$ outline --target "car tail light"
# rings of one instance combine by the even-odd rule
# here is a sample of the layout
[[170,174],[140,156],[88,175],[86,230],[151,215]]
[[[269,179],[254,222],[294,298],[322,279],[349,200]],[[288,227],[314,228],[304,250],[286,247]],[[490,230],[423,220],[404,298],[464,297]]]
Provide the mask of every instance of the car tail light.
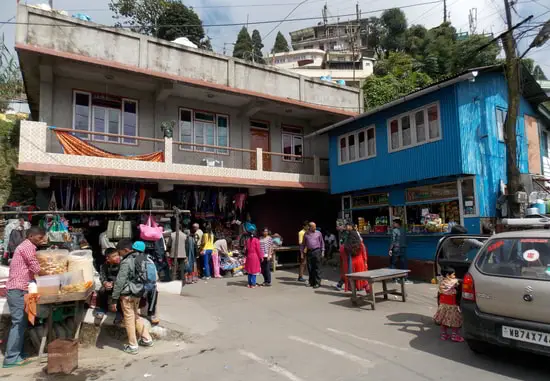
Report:
[[475,301],[475,291],[474,280],[471,274],[467,273],[464,277],[462,289],[462,298],[466,300],[473,301]]

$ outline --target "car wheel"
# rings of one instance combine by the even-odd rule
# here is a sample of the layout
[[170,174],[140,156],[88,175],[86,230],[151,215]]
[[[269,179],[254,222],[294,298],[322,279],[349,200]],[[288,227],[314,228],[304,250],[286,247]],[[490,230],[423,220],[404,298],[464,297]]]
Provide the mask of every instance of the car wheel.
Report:
[[486,353],[488,350],[489,344],[486,343],[481,341],[469,339],[466,339],[466,342],[470,349],[471,350],[475,353],[480,354]]

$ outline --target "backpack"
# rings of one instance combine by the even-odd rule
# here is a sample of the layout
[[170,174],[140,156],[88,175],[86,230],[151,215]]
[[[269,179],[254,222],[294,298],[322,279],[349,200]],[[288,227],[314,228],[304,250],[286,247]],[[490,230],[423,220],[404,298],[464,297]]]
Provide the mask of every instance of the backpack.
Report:
[[136,256],[134,261],[135,265],[133,284],[135,289],[131,292],[137,296],[142,296],[154,290],[156,286],[157,279],[157,269],[155,264],[146,253],[138,253]]

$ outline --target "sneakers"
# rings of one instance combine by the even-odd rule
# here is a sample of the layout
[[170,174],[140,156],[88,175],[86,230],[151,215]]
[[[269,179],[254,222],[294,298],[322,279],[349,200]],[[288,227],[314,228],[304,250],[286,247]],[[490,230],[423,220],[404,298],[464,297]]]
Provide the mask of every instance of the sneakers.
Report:
[[160,323],[160,319],[155,315],[151,315],[153,316],[150,316],[150,321],[152,325],[158,325]]
[[152,347],[154,345],[154,341],[152,339],[148,341],[147,341],[142,338],[142,339],[139,340],[138,344],[139,346],[148,347]]
[[301,276],[299,278],[298,276],[298,281],[300,282],[304,282],[307,280]]
[[139,347],[135,346],[135,347],[128,344],[127,343],[124,347],[123,351],[128,354],[135,355],[137,355],[139,352]]
[[8,364],[4,363],[2,367],[5,368],[11,368],[24,366],[29,364],[32,362],[28,359],[22,359],[22,360],[12,363]]
[[263,287],[271,287],[272,286],[271,283],[264,283],[260,285]]
[[321,287],[319,284],[317,284],[311,287],[314,289],[317,289]]
[[339,282],[335,284],[334,288],[339,291],[342,291],[343,290],[343,286],[342,282]]

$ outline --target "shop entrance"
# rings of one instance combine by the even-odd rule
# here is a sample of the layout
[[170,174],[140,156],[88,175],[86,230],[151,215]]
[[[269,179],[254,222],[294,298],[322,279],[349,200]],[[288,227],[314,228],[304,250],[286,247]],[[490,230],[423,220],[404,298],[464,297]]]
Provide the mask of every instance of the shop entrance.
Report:
[[[269,129],[250,128],[251,136],[251,144],[250,149],[255,150],[260,147],[264,152],[263,156],[263,171],[271,171],[271,159],[270,155],[265,152],[269,152],[270,148],[269,139]],[[252,152],[250,161],[251,165],[251,169],[256,169],[256,155]]]

